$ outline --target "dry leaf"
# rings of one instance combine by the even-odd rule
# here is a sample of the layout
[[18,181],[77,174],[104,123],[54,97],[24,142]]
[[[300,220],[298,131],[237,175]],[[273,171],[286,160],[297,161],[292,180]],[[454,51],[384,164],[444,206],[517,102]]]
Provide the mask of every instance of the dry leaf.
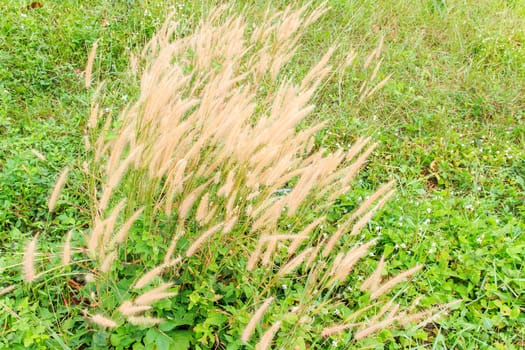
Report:
[[30,10],[33,9],[42,8],[43,6],[43,4],[37,1],[36,1],[26,6],[26,9]]

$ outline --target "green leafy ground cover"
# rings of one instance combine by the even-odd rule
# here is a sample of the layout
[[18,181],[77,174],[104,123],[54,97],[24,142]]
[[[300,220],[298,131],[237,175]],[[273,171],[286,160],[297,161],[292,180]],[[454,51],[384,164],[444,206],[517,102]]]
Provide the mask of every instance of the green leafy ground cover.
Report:
[[[356,189],[342,199],[334,210],[334,217],[355,207],[360,199],[391,178],[398,179],[398,193],[368,227],[367,235],[381,234],[380,242],[373,251],[376,256],[387,254],[394,268],[407,268],[423,262],[426,267],[404,291],[410,295],[425,294],[424,303],[445,302],[459,297],[464,302],[445,318],[421,331],[383,331],[360,345],[375,348],[522,348],[525,343],[525,120],[525,2],[519,1],[444,2],[440,1],[329,1],[331,10],[309,30],[288,74],[302,75],[330,45],[337,43],[342,54],[353,48],[361,54],[355,70],[343,76],[333,76],[317,94],[315,118],[330,120],[326,129],[320,133],[319,142],[332,149],[353,142],[359,135],[371,136],[382,143],[362,172]],[[89,215],[85,208],[86,192],[73,173],[56,213],[48,214],[47,199],[60,168],[83,159],[82,134],[89,111],[91,91],[84,89],[82,72],[93,41],[100,40],[95,72],[108,82],[107,113],[116,113],[134,93],[120,79],[125,76],[129,52],[141,47],[171,10],[188,24],[188,30],[209,5],[155,0],[146,2],[81,1],[42,1],[42,8],[27,9],[25,0],[0,3],[0,267],[2,287],[15,284],[15,291],[0,297],[0,348],[38,348],[127,347],[133,342],[141,342],[145,348],[213,347],[211,340],[221,329],[224,319],[213,311],[214,289],[233,298],[235,291],[222,290],[205,276],[196,281],[190,295],[192,306],[168,303],[161,308],[179,308],[180,320],[155,328],[120,327],[111,334],[96,331],[71,309],[75,287],[56,284],[61,274],[32,286],[23,285],[18,268],[24,244],[37,232],[45,237],[43,250],[62,244],[64,234],[73,227],[85,228]],[[360,68],[367,52],[376,46],[380,36],[385,37],[379,80],[392,73],[392,79],[375,97],[360,103],[358,99],[359,81],[371,71]],[[244,2],[237,7],[256,21],[268,4]],[[34,149],[46,156],[45,162],[37,158],[30,150]],[[272,2],[272,7],[281,8],[285,2]]]

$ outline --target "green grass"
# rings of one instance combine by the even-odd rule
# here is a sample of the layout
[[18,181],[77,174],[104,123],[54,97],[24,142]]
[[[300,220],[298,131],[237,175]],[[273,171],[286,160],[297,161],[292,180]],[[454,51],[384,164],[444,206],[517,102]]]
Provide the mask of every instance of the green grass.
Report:
[[[358,186],[334,208],[334,216],[352,208],[375,187],[393,177],[398,180],[398,194],[368,227],[367,237],[381,232],[380,244],[373,249],[376,256],[384,254],[390,257],[389,269],[406,268],[422,262],[427,266],[407,289],[408,295],[425,294],[424,302],[429,304],[459,298],[465,301],[447,317],[423,331],[384,331],[362,344],[375,348],[521,348],[525,343],[525,111],[525,4],[524,0],[467,2],[453,1],[329,1],[332,10],[311,27],[288,73],[300,76],[332,43],[338,43],[340,56],[354,47],[360,54],[355,69],[342,76],[334,76],[315,97],[316,118],[330,121],[318,139],[323,145],[334,149],[352,142],[359,135],[371,135],[381,144],[359,178]],[[139,48],[160,25],[169,9],[177,9],[180,17],[191,25],[190,15],[199,16],[207,6],[156,0],[148,1],[42,1],[44,7],[27,11],[25,1],[10,1],[0,5],[0,247],[0,270],[3,286],[14,283],[19,286],[13,293],[0,297],[1,319],[0,348],[60,348],[60,340],[72,348],[106,344],[108,335],[93,332],[83,324],[82,314],[74,314],[62,301],[74,292],[73,287],[53,285],[53,279],[29,288],[21,283],[19,270],[7,267],[19,263],[24,243],[37,231],[46,236],[46,249],[53,250],[70,228],[85,228],[90,217],[83,208],[87,197],[76,173],[69,180],[57,214],[48,215],[46,202],[55,178],[63,166],[83,160],[82,135],[89,111],[90,91],[84,90],[82,73],[92,42],[101,39],[94,73],[110,84],[104,108],[115,114],[133,93],[123,81],[129,52]],[[383,63],[377,81],[392,73],[390,82],[371,99],[358,103],[359,80],[371,72],[360,69],[367,52],[376,46],[380,36],[384,35]],[[213,307],[207,281],[203,277],[193,289],[201,310]],[[262,14],[267,2],[246,5],[253,19]],[[184,325],[202,335],[204,326],[188,319]],[[135,330],[129,328],[112,335],[113,341]],[[33,148],[48,158],[44,163],[31,153]],[[147,330],[135,331],[138,338],[149,339]],[[272,2],[274,7],[283,7],[286,1]]]

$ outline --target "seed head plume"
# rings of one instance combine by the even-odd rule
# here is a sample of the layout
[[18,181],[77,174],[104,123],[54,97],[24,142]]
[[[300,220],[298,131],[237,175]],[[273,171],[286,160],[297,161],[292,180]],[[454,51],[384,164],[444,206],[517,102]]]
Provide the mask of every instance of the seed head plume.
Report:
[[145,274],[135,283],[134,288],[136,289],[140,289],[142,288],[151,282],[154,278],[160,274],[167,268],[171,266],[173,266],[177,264],[181,261],[181,257],[179,257],[175,259],[166,263],[161,264],[158,266],[154,268]]
[[36,246],[38,235],[36,235],[26,246],[24,253],[23,266],[24,277],[26,282],[32,282],[36,279],[35,266],[35,262]]
[[153,306],[147,305],[135,305],[130,301],[124,301],[118,309],[122,315],[127,316],[132,316],[136,314],[151,310]]
[[140,295],[135,299],[134,304],[141,306],[145,306],[150,305],[156,301],[174,296],[177,293],[167,292],[165,291],[174,285],[171,283],[164,283],[159,286],[148,291]]
[[165,321],[165,319],[161,318],[150,317],[144,316],[129,316],[127,319],[131,324],[135,325],[146,326],[150,326],[154,325],[159,324]]
[[88,58],[85,71],[85,87],[88,88],[91,86],[91,79],[92,71],[98,44],[98,41],[95,41],[92,47],[88,56]]
[[378,287],[371,295],[371,299],[373,300],[378,298],[392,288],[414,274],[422,269],[425,265],[418,265],[410,269],[399,274]]
[[63,187],[67,178],[67,176],[69,171],[69,167],[65,167],[59,176],[56,182],[48,202],[48,206],[49,212],[53,212]]
[[71,254],[72,256],[71,250],[71,246],[72,230],[69,230],[66,239],[62,252],[62,258],[61,256],[62,265],[65,266],[69,265],[71,261]]
[[241,340],[245,342],[247,342],[250,338],[255,328],[274,299],[274,297],[269,297],[271,298],[266,299],[263,304],[259,307],[252,317],[249,322],[244,329],[241,336]]
[[265,332],[259,342],[254,349],[259,350],[264,350],[268,349],[271,345],[271,344],[276,332],[280,329],[281,325],[281,321],[277,321]]
[[96,314],[90,317],[91,321],[98,325],[99,325],[106,328],[115,328],[117,325],[117,323],[111,319],[104,316],[100,314]]

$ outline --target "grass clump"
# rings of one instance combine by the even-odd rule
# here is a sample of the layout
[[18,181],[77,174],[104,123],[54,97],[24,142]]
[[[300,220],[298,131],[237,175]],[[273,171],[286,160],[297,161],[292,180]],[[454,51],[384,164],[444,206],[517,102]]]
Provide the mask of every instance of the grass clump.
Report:
[[[353,180],[376,146],[369,138],[359,138],[350,148],[330,151],[316,143],[315,136],[325,123],[302,126],[314,108],[310,101],[321,84],[334,72],[344,71],[356,55],[352,53],[335,69],[329,64],[336,48],[332,48],[296,83],[280,73],[291,61],[304,30],[325,12],[325,7],[266,13],[261,23],[249,28],[243,18],[231,15],[227,6],[212,11],[189,35],[177,35],[180,23],[168,19],[136,58],[132,56],[130,70],[139,85],[138,97],[115,118],[100,110],[95,98],[85,140],[89,159],[83,165],[92,221],[89,229],[69,233],[61,255],[71,274],[77,277],[75,296],[79,308],[96,332],[92,344],[102,346],[110,344],[119,348],[154,343],[160,348],[240,348],[248,343],[257,349],[278,348],[325,348],[334,342],[346,347],[387,328],[432,321],[441,308],[419,309],[417,301],[404,306],[386,293],[422,269],[422,264],[386,277],[384,257],[368,278],[358,264],[377,241],[362,238],[359,233],[394,193],[394,182],[388,182],[336,222],[329,218],[333,202],[352,189]],[[371,96],[386,83],[388,77],[373,85],[380,63],[381,43],[365,61],[365,66],[375,65],[371,79],[361,85],[361,101]],[[36,237],[27,247],[23,264],[27,282],[41,276],[35,263]],[[48,205],[52,212],[68,169],[61,174]],[[90,87],[95,47],[89,57],[84,83]],[[359,303],[342,295],[348,284],[355,285]],[[131,328],[140,334],[130,342],[124,338]]]

